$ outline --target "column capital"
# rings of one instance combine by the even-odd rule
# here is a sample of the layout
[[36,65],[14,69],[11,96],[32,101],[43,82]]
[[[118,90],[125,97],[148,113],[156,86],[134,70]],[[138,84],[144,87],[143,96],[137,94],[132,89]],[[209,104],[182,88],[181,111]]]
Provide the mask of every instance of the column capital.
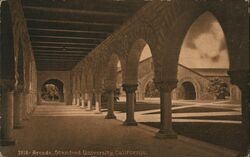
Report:
[[155,87],[160,91],[166,92],[170,92],[175,88],[177,87],[177,82],[179,82],[175,79],[171,80],[161,81],[158,81],[154,80]]
[[137,89],[138,84],[123,84],[122,86],[124,91],[127,93],[132,93],[136,91]]

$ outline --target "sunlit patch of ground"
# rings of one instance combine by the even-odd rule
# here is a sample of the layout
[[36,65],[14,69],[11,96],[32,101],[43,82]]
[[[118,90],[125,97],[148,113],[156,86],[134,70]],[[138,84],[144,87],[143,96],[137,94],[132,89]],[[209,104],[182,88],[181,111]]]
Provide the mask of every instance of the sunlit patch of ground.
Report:
[[[173,126],[176,132],[181,135],[214,144],[222,146],[228,148],[236,150],[240,150],[241,145],[241,141],[244,139],[243,134],[243,129],[241,125],[241,117],[240,104],[229,103],[226,101],[217,102],[205,101],[173,101],[172,111],[173,113]],[[145,102],[141,102],[135,105],[135,117],[136,121],[149,126],[156,128],[160,128],[160,109],[159,102],[154,101],[154,102],[147,101]],[[126,119],[125,113],[126,109],[124,103],[120,103],[115,106],[116,113],[119,119],[124,120]]]

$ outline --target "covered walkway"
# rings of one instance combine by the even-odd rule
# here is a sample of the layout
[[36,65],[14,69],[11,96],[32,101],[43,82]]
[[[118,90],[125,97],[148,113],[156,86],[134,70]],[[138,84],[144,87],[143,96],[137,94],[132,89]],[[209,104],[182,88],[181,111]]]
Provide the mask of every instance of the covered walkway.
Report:
[[[166,157],[204,157],[208,156],[217,157],[228,156],[224,153],[246,157],[249,153],[249,106],[249,20],[248,5],[245,0],[237,1],[176,0],[11,0],[0,0],[1,5],[0,46],[0,157],[45,156],[86,156],[81,150],[91,151],[89,156],[133,156],[158,157],[162,156]],[[237,115],[231,119],[220,118],[220,122],[237,123],[242,129],[243,139],[236,143],[240,146],[238,154],[227,150],[222,152],[212,146],[181,137],[174,128],[176,121],[186,122],[191,129],[198,130],[190,126],[191,122],[197,121],[193,115],[198,113],[193,113],[186,116],[176,113],[178,105],[172,104],[172,92],[182,80],[178,76],[178,67],[184,41],[189,31],[201,17],[209,17],[214,20],[202,25],[213,26],[216,22],[223,40],[214,40],[218,48],[215,55],[206,47],[215,48],[208,42],[201,40],[201,44],[195,42],[200,36],[206,34],[210,28],[198,28],[199,32],[189,45],[190,49],[196,48],[199,55],[193,57],[206,58],[211,64],[215,62],[222,63],[226,62],[228,75],[231,84],[235,85],[240,90],[241,106],[236,110],[232,109],[221,111],[220,116]],[[160,93],[159,103],[155,111],[138,115],[138,104],[136,100],[139,84],[140,59],[143,55],[146,47],[152,56],[152,63],[150,69],[153,75],[154,93]],[[203,108],[196,105],[182,110],[198,111],[203,123],[212,118],[204,111],[217,111],[217,109]],[[123,113],[118,113],[116,109],[117,92],[122,90],[125,100]],[[157,130],[148,128],[140,124],[143,120],[148,120],[144,114],[152,115],[154,119],[150,122],[157,125]],[[223,60],[219,60],[222,50],[226,56]],[[99,149],[109,154],[95,154]],[[72,154],[65,152],[55,152],[56,149],[65,151],[70,150]],[[119,67],[122,72],[119,79],[118,71]],[[223,133],[222,137],[228,140],[228,136]],[[49,151],[40,154],[35,151]],[[199,49],[194,45],[203,45]],[[212,129],[206,122],[206,128]],[[214,117],[219,116],[217,112]],[[214,93],[215,98],[219,97]],[[125,154],[129,152],[133,154]]]
[[[123,126],[121,121],[115,120],[108,120],[103,118],[103,114],[96,114],[93,112],[87,112],[75,106],[67,106],[60,105],[56,106],[38,106],[32,117],[31,116],[30,121],[25,123],[25,128],[15,132],[15,138],[18,143],[14,146],[1,148],[2,154],[6,156],[38,156],[43,154],[52,153],[48,156],[69,156],[71,150],[72,157],[77,156],[101,156],[93,153],[107,153],[103,156],[118,156],[125,157],[130,156],[153,157],[164,157],[168,156],[175,157],[224,157],[233,156],[234,152],[200,144],[190,139],[185,139],[179,136],[179,139],[159,140],[153,137],[155,131],[139,124],[139,127],[129,127]],[[68,153],[68,155],[63,155],[63,153]],[[47,114],[43,114],[45,110]],[[24,154],[28,152],[28,155]]]

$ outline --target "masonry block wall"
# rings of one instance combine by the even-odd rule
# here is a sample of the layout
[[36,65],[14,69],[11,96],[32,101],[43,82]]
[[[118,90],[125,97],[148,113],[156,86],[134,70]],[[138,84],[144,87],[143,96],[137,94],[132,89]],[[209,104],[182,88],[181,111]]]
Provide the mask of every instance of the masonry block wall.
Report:
[[[194,85],[196,93],[196,99],[199,100],[213,100],[214,96],[210,93],[208,92],[207,88],[210,80],[214,78],[219,76],[221,73],[223,76],[218,77],[221,79],[226,83],[228,84],[230,95],[232,95],[231,100],[235,102],[239,102],[240,98],[240,90],[236,87],[235,86],[230,84],[230,78],[229,76],[225,76],[223,72],[216,75],[218,76],[204,76],[198,72],[193,69],[191,69],[182,65],[178,65],[177,80],[178,78],[177,88],[173,91],[172,96],[173,94],[173,99],[183,99],[183,91],[181,91],[182,84],[185,82],[190,82]],[[138,71],[138,88],[136,94],[137,101],[138,100],[144,100],[145,96],[145,92],[147,84],[151,81],[153,81],[154,75],[154,74],[153,60],[151,56],[150,58],[144,60],[139,63]],[[121,84],[122,86],[122,72],[120,68],[118,72],[117,70],[117,88],[120,88],[121,95],[119,96],[125,97],[125,93],[122,89]],[[214,71],[218,71],[217,69]]]

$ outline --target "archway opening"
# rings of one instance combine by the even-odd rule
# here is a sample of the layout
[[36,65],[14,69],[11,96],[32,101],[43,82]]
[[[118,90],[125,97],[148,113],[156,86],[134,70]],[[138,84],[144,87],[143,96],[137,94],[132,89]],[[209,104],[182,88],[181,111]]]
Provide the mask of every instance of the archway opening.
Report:
[[123,79],[123,74],[121,62],[117,56],[117,60],[116,69],[117,73],[116,78],[117,76],[116,83],[116,90],[114,96],[116,98],[113,98],[117,101],[125,101],[126,97],[126,93],[124,92],[122,87]]
[[159,91],[155,86],[154,82],[152,80],[148,82],[145,88],[145,98],[150,98],[148,99],[153,98],[159,98],[160,96],[160,92]]
[[[179,105],[177,108],[172,108],[173,113],[182,113],[183,115],[181,119],[175,116],[173,125],[175,130],[181,135],[194,138],[203,141],[232,148],[239,148],[241,136],[241,131],[238,130],[241,119],[240,105],[232,104],[231,100],[227,99],[228,89],[230,86],[230,78],[227,73],[229,68],[229,54],[224,33],[222,28],[219,22],[213,14],[209,12],[206,12],[199,16],[189,28],[186,33],[186,35],[181,46],[178,65],[177,78],[179,82],[177,85],[177,97],[181,99],[180,101],[174,101],[174,104]],[[234,112],[238,115],[230,115],[231,110],[230,106],[235,109]],[[217,115],[205,114],[203,113],[220,113],[224,112],[223,115]],[[229,139],[231,141],[235,141],[235,143],[225,142]],[[194,100],[198,102],[190,101],[185,101],[188,100]],[[236,93],[233,96],[238,97]]]
[[[152,91],[149,91],[149,90],[154,88],[152,87],[155,87],[153,82],[152,80],[154,77],[154,67],[152,55],[151,50],[148,44],[146,42],[144,46],[142,49],[141,49],[138,67],[138,89],[136,95],[137,100],[141,101],[146,99],[145,98],[145,97],[149,98],[147,100],[154,97],[150,96],[150,95]],[[145,89],[150,83],[150,89],[148,89],[148,91]],[[148,92],[147,94],[149,95],[146,95],[146,91],[147,92]]]
[[[210,90],[216,87],[208,87],[214,79],[218,79],[225,84],[230,84],[230,78],[227,72],[229,68],[229,59],[225,36],[222,29],[220,24],[211,12],[206,12],[199,16],[196,20],[190,27],[185,37],[180,50],[177,78],[179,80],[191,79],[196,81],[199,85],[200,88],[196,90],[196,99],[199,100],[214,101],[217,96],[218,92],[222,92],[223,88],[217,88],[220,90]],[[178,93],[182,89],[177,89],[175,94],[178,100]],[[190,90],[189,94],[194,93],[190,85]],[[180,85],[176,87],[184,87]],[[194,94],[193,94],[192,99],[194,98]],[[187,99],[191,99],[191,94],[190,98]]]
[[182,85],[184,92],[184,97],[182,97],[186,100],[195,100],[196,98],[196,93],[194,85],[190,82],[184,82]]
[[64,102],[64,85],[62,81],[55,79],[49,79],[51,80],[47,80],[42,86],[41,91],[41,97],[44,101],[53,102]]
[[[118,55],[114,53],[110,56],[110,57],[105,74],[103,82],[104,88],[105,89],[114,89],[114,102],[116,103],[119,101],[124,101],[125,99],[125,94],[123,90],[122,89],[123,70],[123,66],[121,61]],[[106,104],[108,100],[108,92],[104,90],[104,92],[102,95],[102,103]]]

